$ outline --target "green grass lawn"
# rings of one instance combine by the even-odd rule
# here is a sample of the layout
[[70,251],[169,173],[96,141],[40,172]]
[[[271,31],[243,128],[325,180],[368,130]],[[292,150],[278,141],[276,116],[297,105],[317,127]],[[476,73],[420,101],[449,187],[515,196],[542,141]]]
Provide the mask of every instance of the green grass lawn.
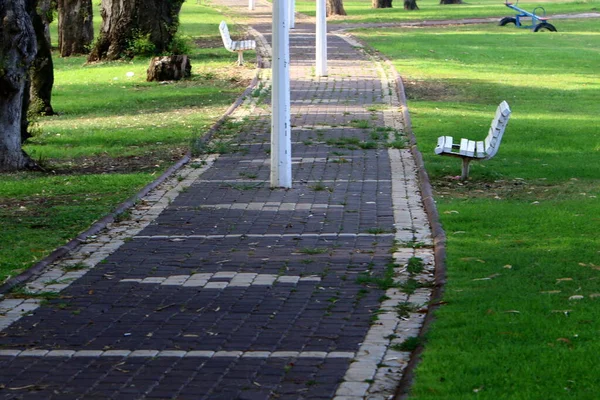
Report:
[[[515,12],[505,6],[503,0],[483,0],[467,1],[461,5],[440,5],[438,0],[416,0],[420,10],[408,11],[403,9],[403,1],[395,0],[392,8],[384,9],[373,9],[370,0],[344,0],[343,4],[348,16],[331,18],[327,21],[333,24],[347,22],[351,23],[396,22],[473,18],[514,16]],[[537,0],[531,1],[521,0],[518,5],[525,10],[532,11],[536,7],[544,7],[548,16],[567,13],[576,13],[598,11],[600,7],[600,1],[596,0],[572,1],[541,1]],[[296,5],[296,11],[315,17],[315,1],[297,0]]]
[[[91,223],[109,212],[152,180],[187,152],[193,139],[203,134],[221,115],[246,86],[253,74],[252,64],[240,68],[234,65],[237,57],[224,49],[218,31],[218,25],[223,16],[213,9],[187,1],[182,8],[180,32],[196,41],[191,52],[192,79],[169,84],[149,83],[145,81],[149,58],[139,58],[129,61],[85,65],[85,57],[61,58],[54,52],[55,80],[52,104],[58,115],[37,120],[37,133],[23,148],[46,169],[46,173],[26,172],[0,175],[0,223],[4,227],[0,232],[0,282],[20,272],[88,227]],[[96,26],[100,19],[97,13]]]
[[[596,65],[600,55],[600,33],[597,20],[556,20],[559,33],[545,34],[493,25],[459,26],[431,29],[403,29],[362,31],[357,35],[391,58],[405,81],[414,131],[435,191],[435,198],[448,239],[447,248],[448,281],[443,299],[447,304],[437,311],[435,323],[428,335],[422,362],[417,369],[411,399],[597,399],[600,388],[596,366],[600,343],[597,324],[600,319],[600,148],[599,116],[600,79]],[[497,156],[489,161],[472,164],[470,180],[462,183],[452,178],[460,174],[460,160],[433,154],[437,136],[448,135],[483,140],[495,109],[502,100],[509,102],[513,112]]]

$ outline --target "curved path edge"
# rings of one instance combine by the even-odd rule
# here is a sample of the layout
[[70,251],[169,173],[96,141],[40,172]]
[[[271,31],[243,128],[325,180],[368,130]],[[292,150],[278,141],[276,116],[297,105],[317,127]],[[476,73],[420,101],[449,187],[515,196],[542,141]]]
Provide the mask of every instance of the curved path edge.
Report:
[[[113,211],[91,224],[91,226],[63,245],[58,247],[48,255],[20,274],[5,281],[0,287],[0,301],[3,295],[18,286],[42,274],[52,264],[66,256],[84,243],[91,237],[106,229],[108,225],[118,219],[118,216],[134,206],[140,200],[166,181],[170,177],[190,162],[192,155],[190,149],[183,157],[172,165],[156,179],[146,185],[135,194],[117,206]],[[262,69],[262,60],[258,55],[256,72],[251,82],[215,123],[201,136],[197,139],[197,143],[204,143],[210,140],[214,134],[243,102],[249,95],[258,83]]]

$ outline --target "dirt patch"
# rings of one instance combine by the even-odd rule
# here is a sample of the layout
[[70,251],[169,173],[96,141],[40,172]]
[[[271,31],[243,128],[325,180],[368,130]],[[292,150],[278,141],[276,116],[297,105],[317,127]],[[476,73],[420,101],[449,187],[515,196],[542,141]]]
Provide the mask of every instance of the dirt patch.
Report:
[[462,182],[457,179],[459,177],[447,176],[431,183],[437,196],[457,198],[494,198],[498,199],[517,196],[522,197],[535,189],[531,184],[523,180],[509,180],[485,181],[470,181]]
[[186,147],[176,147],[174,148],[156,149],[143,154],[120,157],[112,157],[104,154],[91,157],[85,157],[68,160],[46,160],[43,165],[46,173],[54,175],[71,175],[94,174],[121,173],[144,172],[164,169],[182,158],[188,150]]
[[405,92],[408,100],[434,101],[447,101],[455,98],[458,94],[458,90],[454,87],[439,81],[426,81],[406,80],[404,82]]
[[214,37],[207,37],[194,40],[194,44],[199,48],[216,48],[223,47],[223,43],[222,39],[218,36]]
[[529,180],[518,178],[503,180],[469,180],[462,183],[457,176],[446,176],[431,182],[435,193],[435,197],[445,197],[459,199],[474,198],[501,199],[514,199],[520,201],[529,201],[534,202],[564,197],[569,198],[576,196],[597,198],[598,192],[597,186],[592,183],[575,180],[559,184],[547,182],[544,178]]

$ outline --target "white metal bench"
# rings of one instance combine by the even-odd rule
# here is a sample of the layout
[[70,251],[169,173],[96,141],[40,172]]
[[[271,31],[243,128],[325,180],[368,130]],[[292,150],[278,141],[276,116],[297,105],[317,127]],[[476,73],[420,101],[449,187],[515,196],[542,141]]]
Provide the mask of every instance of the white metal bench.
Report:
[[230,36],[229,30],[225,21],[221,21],[219,28],[220,32],[223,42],[225,48],[229,51],[238,53],[238,65],[242,65],[244,61],[243,58],[243,52],[249,50],[254,50],[256,47],[256,41],[252,40],[233,41]]
[[435,151],[436,154],[462,158],[462,169],[461,180],[465,180],[468,178],[470,161],[475,160],[484,160],[492,158],[498,151],[502,137],[511,114],[511,111],[506,101],[503,101],[498,107],[487,136],[483,141],[477,141],[461,138],[459,143],[454,143],[453,137],[449,136],[442,136],[438,138],[438,142]]

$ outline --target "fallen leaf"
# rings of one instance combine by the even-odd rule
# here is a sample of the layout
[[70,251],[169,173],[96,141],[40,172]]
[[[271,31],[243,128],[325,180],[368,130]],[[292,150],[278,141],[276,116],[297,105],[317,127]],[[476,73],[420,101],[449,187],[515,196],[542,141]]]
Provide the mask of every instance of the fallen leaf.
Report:
[[517,314],[521,312],[517,310],[506,310],[508,311],[504,311],[504,313],[512,313]]
[[594,294],[590,294],[589,297],[591,298],[595,298],[600,297],[600,293],[592,293]]
[[476,261],[481,263],[485,263],[485,261],[477,258],[475,257],[466,257],[459,259],[462,261]]
[[571,341],[569,339],[565,338],[558,338],[557,341],[562,342],[569,344],[571,344]]
[[573,279],[571,278],[560,278],[556,280],[556,283],[567,281],[573,281]]
[[477,281],[490,280],[495,278],[501,275],[499,274],[493,274],[489,276],[484,278],[479,278],[473,279],[473,281]]
[[546,294],[555,294],[563,292],[560,290],[551,290],[549,291],[543,291],[539,293]]
[[569,300],[579,300],[584,299],[584,296],[580,295],[574,295],[569,297]]
[[460,212],[456,210],[447,210],[449,211],[445,211],[444,214],[457,214]]
[[561,313],[565,315],[566,316],[568,316],[571,311],[572,313],[572,310],[553,310],[550,312],[555,313]]
[[503,268],[506,269],[512,269],[512,265],[506,264],[508,265],[504,265]]

